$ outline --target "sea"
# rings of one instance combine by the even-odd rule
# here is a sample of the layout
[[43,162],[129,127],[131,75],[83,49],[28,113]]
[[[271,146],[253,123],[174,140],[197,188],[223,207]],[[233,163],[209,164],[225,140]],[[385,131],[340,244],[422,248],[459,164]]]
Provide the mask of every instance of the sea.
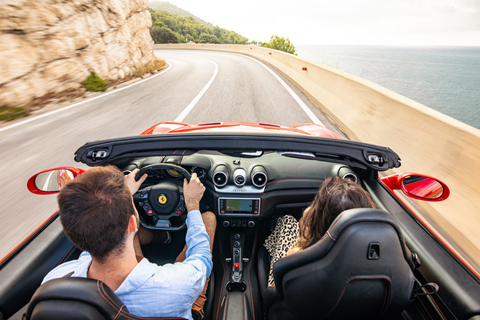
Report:
[[478,129],[480,129],[480,47],[452,47],[448,46],[402,47],[369,46],[331,45],[295,45],[296,53],[300,57],[332,67],[373,82]]

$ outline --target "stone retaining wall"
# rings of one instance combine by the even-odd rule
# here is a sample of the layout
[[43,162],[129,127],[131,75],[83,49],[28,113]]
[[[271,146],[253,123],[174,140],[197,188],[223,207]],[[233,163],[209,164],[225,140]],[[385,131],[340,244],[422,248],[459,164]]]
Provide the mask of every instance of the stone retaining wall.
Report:
[[0,106],[21,106],[29,104],[34,100],[53,94],[77,91],[81,88],[80,83],[93,71],[106,80],[115,80],[125,77],[135,66],[147,64],[154,58],[152,47],[153,43],[150,36],[151,18],[148,9],[148,0],[74,0],[70,1],[48,0],[1,0],[0,5]]

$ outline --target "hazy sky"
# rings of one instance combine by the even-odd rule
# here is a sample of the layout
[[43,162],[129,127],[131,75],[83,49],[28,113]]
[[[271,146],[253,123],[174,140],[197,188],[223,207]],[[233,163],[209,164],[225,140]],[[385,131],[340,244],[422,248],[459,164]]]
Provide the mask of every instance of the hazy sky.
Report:
[[266,41],[274,34],[285,37],[289,37],[293,44],[366,44],[389,45],[473,45],[480,46],[480,0],[287,0],[244,0],[240,1],[222,0],[170,0],[169,2],[215,25],[237,32],[251,40]]

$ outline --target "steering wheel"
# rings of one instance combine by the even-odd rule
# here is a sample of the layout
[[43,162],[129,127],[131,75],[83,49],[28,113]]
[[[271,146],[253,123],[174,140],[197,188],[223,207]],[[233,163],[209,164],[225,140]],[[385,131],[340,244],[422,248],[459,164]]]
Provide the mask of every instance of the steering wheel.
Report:
[[[175,231],[181,230],[186,227],[186,221],[187,211],[183,195],[183,180],[176,180],[170,179],[140,190],[133,196],[134,202],[139,212],[141,225],[148,229]],[[143,174],[151,174],[156,170],[174,170],[179,173],[189,181],[191,176],[187,170],[176,165],[170,164],[153,164],[143,168],[134,176],[137,182]],[[178,220],[178,222],[174,227],[171,220]]]

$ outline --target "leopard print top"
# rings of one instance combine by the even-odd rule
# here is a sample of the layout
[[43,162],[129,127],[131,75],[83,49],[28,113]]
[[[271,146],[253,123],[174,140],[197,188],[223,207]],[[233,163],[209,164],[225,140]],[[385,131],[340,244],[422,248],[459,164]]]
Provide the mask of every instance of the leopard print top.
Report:
[[292,215],[287,215],[278,218],[274,230],[267,238],[264,243],[264,245],[270,256],[270,267],[268,283],[269,287],[274,285],[273,268],[274,263],[287,255],[288,251],[296,244],[300,236],[299,223]]

